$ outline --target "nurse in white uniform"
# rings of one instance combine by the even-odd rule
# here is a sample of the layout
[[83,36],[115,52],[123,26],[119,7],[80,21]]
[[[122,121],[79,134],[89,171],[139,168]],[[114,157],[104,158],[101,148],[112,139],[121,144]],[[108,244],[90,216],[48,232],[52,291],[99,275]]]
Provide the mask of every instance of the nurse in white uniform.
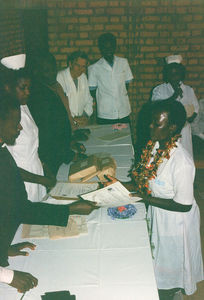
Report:
[[166,58],[167,63],[164,67],[163,74],[165,83],[159,85],[154,88],[152,94],[152,101],[164,99],[168,99],[175,100],[180,102],[184,105],[187,115],[187,119],[186,123],[181,132],[182,137],[181,142],[183,146],[189,153],[193,157],[192,137],[191,130],[191,125],[190,125],[198,114],[199,106],[196,96],[193,89],[189,86],[184,84],[183,80],[185,76],[185,67],[181,63],[182,57],[179,55],[173,55]]
[[182,146],[180,142],[179,134],[185,122],[185,111],[183,106],[177,101],[162,100],[155,102],[152,106],[152,119],[150,127],[150,132],[151,140],[143,151],[142,159],[133,174],[138,191],[143,197],[148,207],[148,215],[154,267],[157,284],[159,291],[161,300],[166,299],[173,299],[175,292],[184,292],[188,295],[193,294],[196,290],[196,283],[204,279],[200,237],[200,212],[194,197],[193,190],[193,184],[195,173],[195,167],[192,158],[189,154]]
[[132,172],[133,181],[132,188],[138,196],[142,197],[148,207],[148,213],[147,218],[149,226],[150,238],[156,281],[159,292],[160,300],[172,300],[184,293],[191,296],[196,290],[196,284],[204,279],[203,266],[200,237],[200,212],[194,197],[193,190],[193,184],[195,172],[195,168],[192,158],[189,154],[182,146],[180,142],[180,132],[186,121],[186,115],[185,110],[182,104],[176,101],[166,100],[157,101],[151,106],[152,116],[150,127],[150,133],[151,139],[148,143],[141,156],[141,160]]
[[11,146],[7,146],[8,150],[12,155],[20,169],[25,185],[26,190],[28,195],[28,199],[34,202],[42,201],[42,199],[46,194],[46,190],[45,186],[51,186],[55,184],[55,178],[49,178],[44,176],[43,168],[40,160],[38,156],[38,147],[39,143],[38,134],[38,129],[32,117],[28,107],[26,103],[30,93],[30,80],[22,69],[18,71],[14,71],[22,74],[18,75],[13,75],[18,77],[14,79],[14,84],[11,84],[11,87],[14,88],[16,96],[20,103],[21,113],[21,123],[22,129],[16,141],[15,145]]

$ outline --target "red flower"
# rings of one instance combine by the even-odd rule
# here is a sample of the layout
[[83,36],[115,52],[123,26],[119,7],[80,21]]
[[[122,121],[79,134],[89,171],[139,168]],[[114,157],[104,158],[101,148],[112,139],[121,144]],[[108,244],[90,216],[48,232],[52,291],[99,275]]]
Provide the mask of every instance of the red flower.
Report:
[[127,208],[123,206],[121,206],[117,208],[119,210],[117,211],[123,212],[121,211],[127,210]]

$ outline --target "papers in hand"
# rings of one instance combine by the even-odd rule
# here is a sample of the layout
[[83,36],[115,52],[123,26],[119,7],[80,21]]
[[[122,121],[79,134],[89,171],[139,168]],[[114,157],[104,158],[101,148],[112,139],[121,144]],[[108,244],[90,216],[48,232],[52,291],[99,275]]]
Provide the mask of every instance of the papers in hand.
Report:
[[61,182],[57,182],[57,183],[55,186],[49,193],[50,196],[56,199],[69,200],[74,200],[78,199],[78,195],[90,192],[91,191],[96,190],[98,187],[98,183],[75,183]]
[[129,196],[130,192],[118,181],[117,182],[110,185],[101,189],[81,195],[80,197],[84,199],[85,200],[93,201],[97,203],[97,205],[107,207],[111,207],[123,205],[133,203],[138,201],[142,199],[143,198],[135,197],[131,197]]

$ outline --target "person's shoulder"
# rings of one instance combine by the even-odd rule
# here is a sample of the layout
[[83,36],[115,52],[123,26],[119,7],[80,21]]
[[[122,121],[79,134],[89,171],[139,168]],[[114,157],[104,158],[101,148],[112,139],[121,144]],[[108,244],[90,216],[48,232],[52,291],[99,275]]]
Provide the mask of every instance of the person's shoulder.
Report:
[[115,55],[114,57],[117,64],[124,65],[129,65],[128,59],[124,57],[120,57]]
[[101,58],[94,62],[88,67],[89,69],[90,70],[101,66],[104,62],[104,60],[102,56]]
[[174,149],[172,157],[172,160],[181,167],[182,166],[186,168],[187,167],[191,167],[193,170],[195,167],[193,159],[186,149],[182,146],[181,142],[177,142],[177,146],[176,149]]
[[61,69],[63,70],[58,71],[57,76],[61,76],[67,73],[68,69],[69,68],[64,68],[66,69]]
[[168,87],[169,85],[169,83],[164,83],[166,82],[159,84],[154,87],[153,90],[157,90]]
[[184,88],[188,91],[193,91],[193,89],[190,85],[186,85],[186,84],[182,82],[181,88],[182,86]]
[[87,75],[84,73],[82,73],[78,78],[83,80],[87,80]]
[[127,58],[118,56],[114,55],[116,56],[114,56],[115,60],[122,62],[126,62],[129,60]]

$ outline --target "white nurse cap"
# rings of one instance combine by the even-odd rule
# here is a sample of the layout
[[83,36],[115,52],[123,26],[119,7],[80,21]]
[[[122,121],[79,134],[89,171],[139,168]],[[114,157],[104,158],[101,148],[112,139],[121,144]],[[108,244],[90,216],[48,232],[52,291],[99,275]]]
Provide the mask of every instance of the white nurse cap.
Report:
[[174,63],[181,63],[182,59],[182,56],[180,55],[172,55],[165,58],[167,64]]
[[7,57],[1,59],[1,64],[10,69],[17,70],[21,68],[24,68],[25,67],[25,63],[26,55],[24,54],[17,54],[19,55],[15,55]]

